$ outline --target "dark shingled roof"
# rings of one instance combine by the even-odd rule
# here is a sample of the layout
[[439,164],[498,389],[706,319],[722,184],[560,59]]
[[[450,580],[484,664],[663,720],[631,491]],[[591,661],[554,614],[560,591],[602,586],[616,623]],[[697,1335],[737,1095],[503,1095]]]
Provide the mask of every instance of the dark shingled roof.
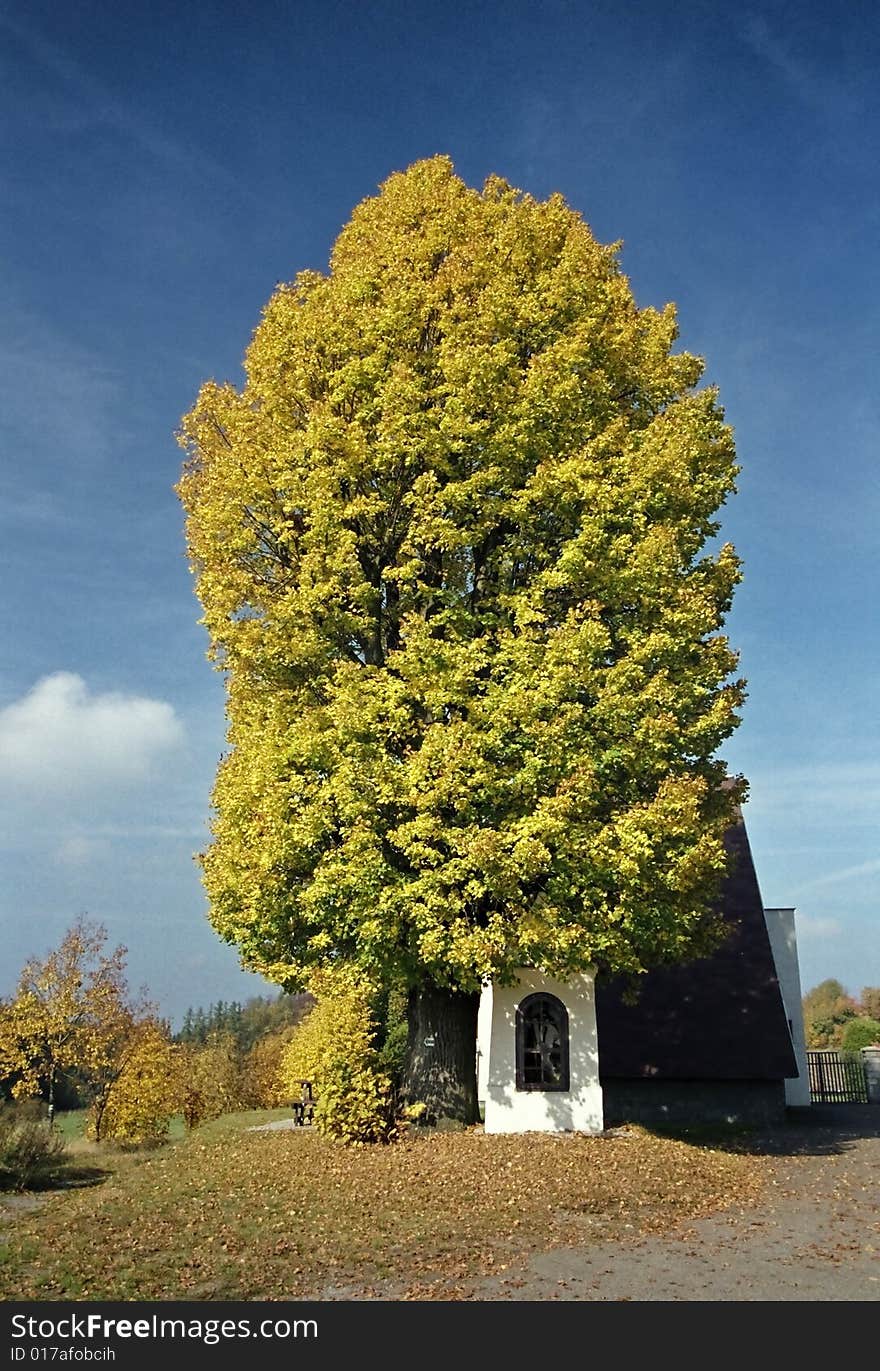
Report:
[[598,975],[596,991],[600,1075],[603,1079],[716,1080],[778,1080],[798,1075],[765,922],[761,896],[742,815],[725,837],[733,861],[719,900],[720,912],[730,928],[730,935],[713,955],[681,966],[658,968],[637,979],[639,1001],[630,1007],[622,1000],[628,981]]

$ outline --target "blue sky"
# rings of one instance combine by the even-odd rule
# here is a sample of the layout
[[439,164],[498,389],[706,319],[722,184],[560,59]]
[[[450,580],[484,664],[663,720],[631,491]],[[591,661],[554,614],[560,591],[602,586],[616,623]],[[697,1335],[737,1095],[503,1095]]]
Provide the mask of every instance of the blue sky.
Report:
[[224,741],[222,686],[207,664],[173,487],[182,458],[172,433],[207,376],[240,381],[242,354],[274,285],[304,268],[322,269],[350,209],[393,171],[443,151],[472,185],[494,171],[539,198],[560,190],[604,242],[623,240],[622,261],[640,305],[678,304],[682,345],[703,355],[735,430],[743,476],[722,525],[746,563],[729,628],[751,686],[742,725],[723,755],[752,782],[746,818],[766,905],[796,905],[804,988],[834,974],[852,990],[880,982],[878,660],[878,466],[880,21],[874,4],[706,3],[389,3],[50,3],[0,4],[0,563],[5,584],[0,693],[0,994],[9,993],[25,955],[47,950],[83,911],[129,947],[130,981],[147,984],[166,1012],[263,990],[210,930],[193,853],[204,844],[209,790]]

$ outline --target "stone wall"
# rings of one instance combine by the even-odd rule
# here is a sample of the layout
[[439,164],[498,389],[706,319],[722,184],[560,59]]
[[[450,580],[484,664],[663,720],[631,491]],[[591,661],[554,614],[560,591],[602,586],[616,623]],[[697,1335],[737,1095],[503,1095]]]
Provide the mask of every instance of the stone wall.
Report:
[[753,1081],[667,1081],[607,1079],[602,1078],[605,1127],[629,1122],[647,1126],[664,1125],[676,1127],[716,1123],[752,1125],[778,1124],[785,1119],[785,1098],[783,1082]]

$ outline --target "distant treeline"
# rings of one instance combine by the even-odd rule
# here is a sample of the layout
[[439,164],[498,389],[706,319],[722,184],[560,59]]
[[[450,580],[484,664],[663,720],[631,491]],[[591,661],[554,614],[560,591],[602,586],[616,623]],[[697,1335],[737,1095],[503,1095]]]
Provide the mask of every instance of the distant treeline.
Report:
[[855,999],[837,979],[826,979],[803,997],[804,1022],[807,1047],[815,1049],[838,1049],[853,1051],[880,1042],[880,987],[864,987],[859,998]]
[[277,997],[259,996],[248,999],[245,1003],[220,1000],[205,1007],[191,1007],[186,1010],[181,1029],[175,1036],[175,1041],[202,1045],[217,1035],[230,1036],[242,1052],[247,1052],[260,1039],[269,1033],[297,1023],[315,1001],[306,993],[289,995],[282,992]]

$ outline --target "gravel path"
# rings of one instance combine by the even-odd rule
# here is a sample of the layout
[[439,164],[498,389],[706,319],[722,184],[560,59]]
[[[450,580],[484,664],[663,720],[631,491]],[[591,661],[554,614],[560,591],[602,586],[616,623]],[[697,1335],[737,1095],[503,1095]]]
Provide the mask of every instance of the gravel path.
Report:
[[262,1125],[250,1127],[245,1131],[263,1132],[264,1131],[288,1131],[302,1128],[304,1132],[311,1126],[307,1125],[301,1125],[292,1117],[279,1120]]
[[812,1107],[806,1122],[792,1123],[750,1144],[750,1150],[773,1157],[772,1193],[762,1206],[717,1215],[665,1236],[608,1241],[536,1254],[517,1276],[487,1278],[475,1286],[472,1297],[478,1300],[672,1301],[880,1301],[880,1108],[873,1106]]

